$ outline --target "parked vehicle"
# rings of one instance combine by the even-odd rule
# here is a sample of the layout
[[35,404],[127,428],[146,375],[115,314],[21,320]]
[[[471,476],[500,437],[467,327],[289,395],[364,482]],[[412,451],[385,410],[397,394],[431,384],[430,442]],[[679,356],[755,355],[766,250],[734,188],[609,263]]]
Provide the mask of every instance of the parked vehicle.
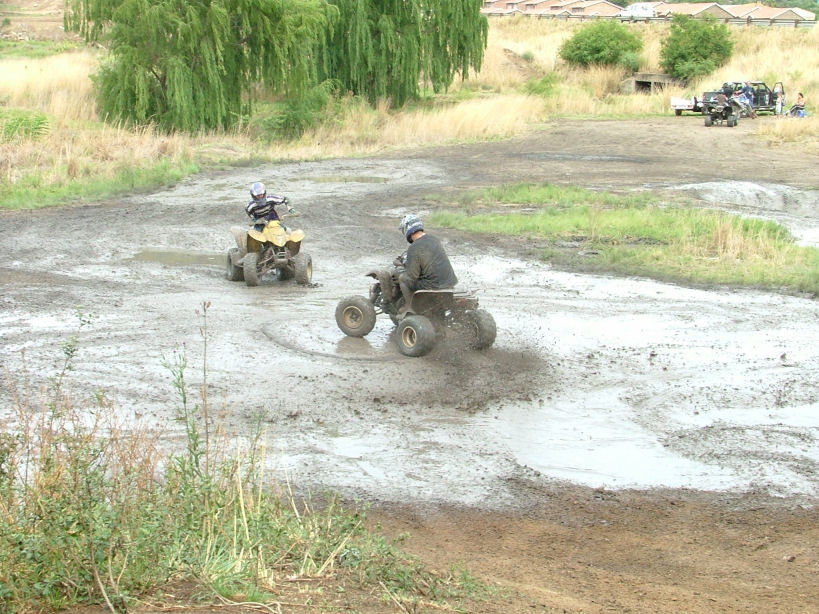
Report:
[[703,111],[702,101],[695,96],[689,98],[671,97],[671,108],[678,117],[685,111],[689,111],[695,113],[702,113]]
[[469,346],[474,349],[486,349],[494,343],[496,336],[496,324],[491,314],[480,308],[476,294],[452,289],[420,290],[415,292],[406,311],[401,311],[404,301],[397,278],[403,269],[403,261],[401,257],[395,260],[393,269],[374,271],[366,274],[376,280],[370,287],[369,296],[349,296],[339,302],[335,311],[335,318],[338,326],[347,336],[364,337],[373,330],[378,314],[387,314],[396,326],[395,341],[400,352],[405,356],[418,357],[431,351],[439,339],[446,335],[447,329],[466,336]]
[[[769,88],[766,83],[759,81],[750,81],[754,91],[752,103],[756,113],[777,113],[777,102],[779,99],[781,108],[781,99],[784,99],[785,91],[782,82],[776,82],[773,89]],[[722,89],[721,87],[714,91],[708,91],[703,94],[703,102],[715,98]],[[744,86],[744,81],[735,81],[733,82],[728,82],[731,86],[733,92],[739,90]],[[743,112],[741,116],[747,116],[747,112]]]
[[249,286],[257,286],[264,275],[274,270],[279,280],[295,279],[298,284],[310,284],[312,276],[312,258],[300,249],[305,235],[301,229],[289,230],[278,220],[265,221],[263,229],[259,230],[255,227],[246,228],[237,226],[230,229],[238,246],[228,249],[226,264],[226,276],[231,281],[244,281]]

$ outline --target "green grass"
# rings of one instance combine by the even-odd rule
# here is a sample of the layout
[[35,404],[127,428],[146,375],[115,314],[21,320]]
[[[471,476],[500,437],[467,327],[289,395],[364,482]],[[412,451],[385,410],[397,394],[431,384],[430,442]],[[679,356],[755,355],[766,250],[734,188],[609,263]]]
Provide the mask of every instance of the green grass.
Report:
[[22,41],[0,40],[0,58],[40,58],[59,54],[73,49],[77,49],[81,47],[80,43],[69,41],[55,41],[33,40]]
[[[32,209],[74,202],[85,199],[101,199],[133,191],[147,190],[166,185],[172,185],[183,178],[199,171],[198,165],[193,162],[173,163],[167,160],[163,160],[145,167],[128,167],[107,175],[94,175],[60,183],[47,182],[40,174],[31,174],[22,178],[11,187],[0,185],[0,209]],[[31,198],[36,192],[37,198]]]
[[430,224],[477,233],[523,237],[539,247],[544,258],[554,264],[602,272],[644,276],[670,281],[759,287],[779,291],[819,295],[819,249],[798,246],[785,228],[773,222],[739,217],[722,212],[688,206],[654,204],[650,194],[623,195],[550,185],[519,184],[475,192],[460,197],[455,208],[436,211],[430,218]]
[[0,108],[0,142],[10,143],[24,139],[36,139],[45,136],[49,130],[49,121],[46,115],[40,111],[24,109],[6,109]]

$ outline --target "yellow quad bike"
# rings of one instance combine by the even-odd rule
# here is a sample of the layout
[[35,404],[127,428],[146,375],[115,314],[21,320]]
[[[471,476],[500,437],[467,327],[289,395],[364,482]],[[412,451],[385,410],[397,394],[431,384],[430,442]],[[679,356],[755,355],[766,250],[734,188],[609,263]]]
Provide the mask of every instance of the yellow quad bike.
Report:
[[260,231],[255,227],[246,228],[235,226],[230,229],[238,246],[228,249],[226,264],[226,276],[231,281],[244,281],[249,286],[257,286],[261,278],[270,271],[275,270],[278,280],[285,280],[294,278],[297,283],[305,285],[310,284],[312,276],[312,258],[300,249],[305,234],[301,229],[289,230],[278,220],[269,220]]

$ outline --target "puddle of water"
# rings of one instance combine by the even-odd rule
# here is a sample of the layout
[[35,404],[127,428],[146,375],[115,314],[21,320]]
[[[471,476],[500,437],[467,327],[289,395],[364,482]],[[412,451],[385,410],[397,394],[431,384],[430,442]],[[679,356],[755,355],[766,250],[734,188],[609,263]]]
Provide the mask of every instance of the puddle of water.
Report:
[[135,254],[131,259],[136,261],[153,262],[173,266],[215,265],[221,266],[224,262],[225,254],[201,253],[195,253],[180,251],[143,250]]
[[541,406],[535,403],[510,405],[503,408],[499,420],[493,420],[484,426],[494,429],[509,448],[519,463],[552,477],[591,486],[650,488],[659,484],[670,487],[689,487],[718,490],[737,486],[737,476],[729,470],[692,460],[666,448],[657,440],[657,436],[634,423],[629,407],[619,403],[605,392],[594,402],[592,394],[585,398],[582,407],[566,401]]
[[334,176],[330,175],[331,176],[313,176],[303,177],[299,179],[315,182],[313,183],[386,183],[390,180],[386,177],[368,176],[342,176],[338,175]]

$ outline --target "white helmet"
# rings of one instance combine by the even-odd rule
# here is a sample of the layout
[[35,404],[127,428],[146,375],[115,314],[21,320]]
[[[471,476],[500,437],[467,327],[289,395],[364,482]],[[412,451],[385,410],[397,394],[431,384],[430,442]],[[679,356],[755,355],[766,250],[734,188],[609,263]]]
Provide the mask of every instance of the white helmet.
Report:
[[266,197],[266,188],[262,182],[256,182],[252,184],[250,190],[250,194],[253,200],[257,202],[263,201]]

